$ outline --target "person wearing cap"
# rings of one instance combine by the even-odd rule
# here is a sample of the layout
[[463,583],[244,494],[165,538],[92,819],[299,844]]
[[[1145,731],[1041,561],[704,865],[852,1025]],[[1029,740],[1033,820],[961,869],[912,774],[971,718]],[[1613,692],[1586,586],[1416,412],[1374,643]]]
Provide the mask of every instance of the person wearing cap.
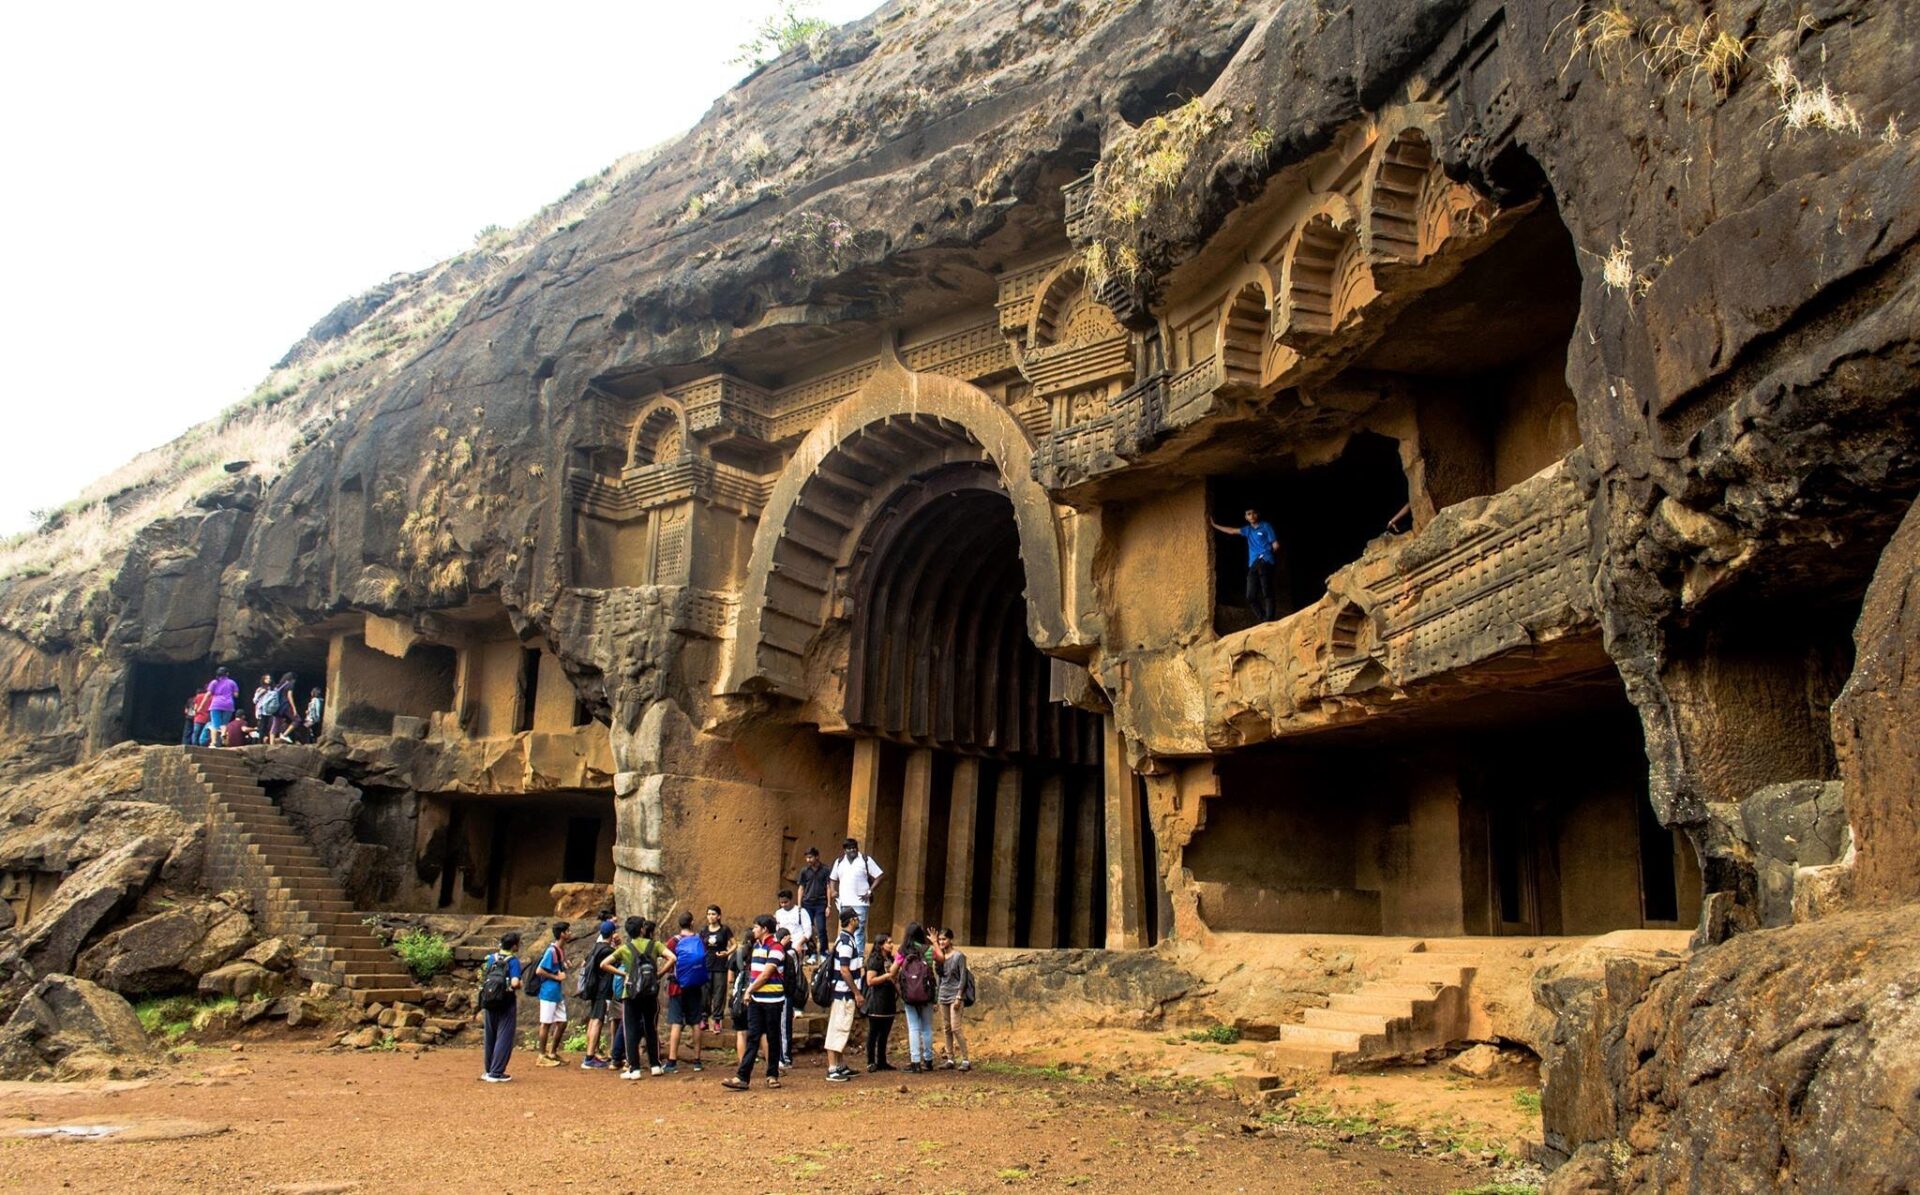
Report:
[[600,1040],[610,1003],[611,991],[611,976],[600,966],[618,947],[618,927],[615,921],[606,918],[599,923],[597,937],[590,950],[586,965],[582,972],[581,995],[589,1004],[586,1053],[581,1065],[583,1069],[594,1070],[607,1069],[610,1064],[606,1056],[599,1052]]
[[828,900],[840,912],[852,911],[858,914],[858,926],[855,932],[856,950],[864,955],[866,943],[866,931],[874,892],[885,873],[870,857],[861,852],[856,838],[849,837],[844,840],[841,857],[836,860],[829,874]]

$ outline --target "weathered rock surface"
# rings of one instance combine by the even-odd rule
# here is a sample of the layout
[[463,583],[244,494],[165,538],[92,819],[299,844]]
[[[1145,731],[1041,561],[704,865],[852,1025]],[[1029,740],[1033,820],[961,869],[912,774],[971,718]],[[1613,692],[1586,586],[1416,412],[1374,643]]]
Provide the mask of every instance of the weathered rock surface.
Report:
[[243,1001],[277,996],[284,987],[285,976],[249,960],[241,960],[224,965],[201,976],[197,986],[199,993],[206,996],[230,996]]
[[1883,555],[1867,594],[1856,630],[1856,668],[1833,708],[1834,736],[1846,789],[1847,814],[1858,846],[1852,881],[1855,898],[1868,902],[1920,901],[1920,868],[1913,863],[1920,850],[1920,715],[1920,505],[1910,510]]
[[130,1004],[120,995],[82,979],[59,974],[43,977],[31,990],[0,1032],[0,1078],[15,1079],[129,1077],[153,1060],[150,1045]]
[[191,899],[115,930],[80,955],[76,969],[78,975],[125,995],[159,994],[192,989],[199,977],[231,960],[246,950],[255,938],[251,919],[236,896],[226,899]]
[[1835,916],[1810,924],[1744,934],[1660,975],[1630,959],[1609,965],[1602,983],[1586,978],[1543,984],[1543,995],[1558,1004],[1562,1026],[1548,1055],[1543,1109],[1550,1148],[1582,1153],[1579,1165],[1556,1176],[1549,1191],[1604,1190],[1637,1191],[1704,1190],[1903,1191],[1920,1184],[1920,1153],[1914,1146],[1913,1115],[1920,1106],[1920,905]]
[[21,942],[20,958],[33,975],[71,973],[80,952],[90,939],[131,908],[157,874],[175,845],[173,839],[141,836],[82,865],[62,882],[48,907],[38,913]]

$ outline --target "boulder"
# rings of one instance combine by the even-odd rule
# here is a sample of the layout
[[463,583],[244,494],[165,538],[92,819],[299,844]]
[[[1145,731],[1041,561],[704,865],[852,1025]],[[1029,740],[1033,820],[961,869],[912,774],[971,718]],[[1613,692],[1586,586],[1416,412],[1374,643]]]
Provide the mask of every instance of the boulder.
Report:
[[1567,1032],[1556,1032],[1543,1100],[1547,1144],[1561,1155],[1583,1158],[1581,1170],[1549,1187],[1557,1191],[1606,1190],[1596,1159],[1605,1156],[1620,1190],[1701,1190],[1901,1191],[1920,1187],[1920,1151],[1914,1148],[1912,1113],[1920,1104],[1920,1006],[1915,997],[1920,967],[1920,904],[1892,910],[1861,910],[1800,925],[1743,933],[1653,978],[1636,959],[1608,966],[1603,983],[1573,976],[1546,981],[1544,993],[1558,1000]]
[[601,910],[614,906],[613,885],[586,883],[560,883],[551,886],[550,893],[555,903],[554,916],[559,919],[573,921],[594,918]]
[[1492,1044],[1482,1043],[1473,1046],[1448,1060],[1447,1067],[1453,1073],[1478,1081],[1495,1082],[1531,1082],[1537,1079],[1537,1064],[1530,1053],[1519,1050],[1504,1050]]
[[381,1040],[381,1031],[377,1028],[369,1026],[348,1033],[342,1036],[339,1044],[352,1048],[359,1049],[371,1048]]
[[170,839],[142,836],[113,849],[77,869],[60,884],[46,908],[38,912],[20,947],[21,962],[36,975],[71,974],[82,947],[101,930],[132,907],[154,878],[174,844]]
[[201,899],[180,904],[113,931],[79,956],[76,974],[127,995],[157,994],[190,989],[199,977],[237,957],[254,938],[250,916],[225,901]]
[[269,997],[278,995],[284,984],[284,977],[251,961],[242,960],[231,963],[207,973],[200,978],[197,991],[206,996],[232,996],[244,1002],[257,997]]
[[299,1028],[322,1024],[327,1018],[327,1011],[321,1003],[309,997],[283,997],[281,1002],[285,1007],[286,1024],[290,1028]]
[[64,1078],[71,1076],[99,1077],[106,1071],[123,1078],[138,1072],[155,1061],[153,1051],[134,1011],[124,997],[94,983],[67,975],[49,975],[37,982],[0,1032],[0,1079]]
[[1802,868],[1830,865],[1844,857],[1852,842],[1846,819],[1844,786],[1838,782],[1798,781],[1767,786],[1741,802],[1739,808],[1743,837],[1753,855],[1759,887],[1759,918],[1762,925],[1777,926],[1792,923],[1796,874]]
[[292,969],[298,960],[298,952],[284,939],[276,937],[263,940],[244,953],[243,959],[273,971],[287,971]]

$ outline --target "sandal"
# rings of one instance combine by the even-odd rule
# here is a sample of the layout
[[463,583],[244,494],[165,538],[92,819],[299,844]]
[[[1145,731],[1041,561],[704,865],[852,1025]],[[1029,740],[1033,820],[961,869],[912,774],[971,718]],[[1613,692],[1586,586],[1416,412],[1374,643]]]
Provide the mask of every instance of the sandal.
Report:
[[769,1078],[767,1081],[767,1087],[770,1089],[778,1089],[782,1087],[781,1081],[777,1078]]
[[750,1084],[735,1077],[730,1077],[722,1081],[723,1088],[736,1091],[745,1091],[750,1089]]

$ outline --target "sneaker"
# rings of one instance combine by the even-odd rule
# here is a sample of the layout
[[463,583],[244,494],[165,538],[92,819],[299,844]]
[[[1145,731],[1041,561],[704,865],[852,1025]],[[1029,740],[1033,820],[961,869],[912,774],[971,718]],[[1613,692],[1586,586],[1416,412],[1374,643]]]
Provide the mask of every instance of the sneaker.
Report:
[[691,1064],[691,1070],[695,1072],[704,1072],[704,1065],[700,1062],[695,1062]]
[[537,1059],[537,1064],[543,1067],[559,1067],[564,1065],[563,1061],[558,1057],[546,1055],[542,1055]]
[[936,1069],[945,1070],[951,1070],[956,1069],[956,1062],[951,1058],[947,1058],[940,1063]]
[[968,1072],[972,1069],[970,1060],[962,1060],[957,1064],[957,1070],[961,1072]]
[[922,1072],[921,1064],[917,1061],[912,1061],[906,1069],[907,1073],[913,1074],[917,1074]]
[[794,1063],[791,1057],[782,1057],[780,1065],[783,1069],[790,1070],[794,1067]]
[[879,1064],[869,1064],[866,1069],[867,1073],[872,1074],[879,1073],[882,1068]]
[[852,1072],[844,1068],[836,1068],[828,1071],[825,1077],[827,1082],[848,1082],[853,1076]]
[[503,1083],[512,1081],[512,1076],[503,1074],[501,1075],[487,1075],[482,1077],[485,1081],[497,1083]]
[[608,1063],[597,1058],[590,1056],[583,1059],[581,1065],[581,1069],[587,1070],[608,1069]]
[[653,1068],[653,1073],[660,1075],[670,1075],[677,1074],[677,1063],[670,1062],[658,1067]]

